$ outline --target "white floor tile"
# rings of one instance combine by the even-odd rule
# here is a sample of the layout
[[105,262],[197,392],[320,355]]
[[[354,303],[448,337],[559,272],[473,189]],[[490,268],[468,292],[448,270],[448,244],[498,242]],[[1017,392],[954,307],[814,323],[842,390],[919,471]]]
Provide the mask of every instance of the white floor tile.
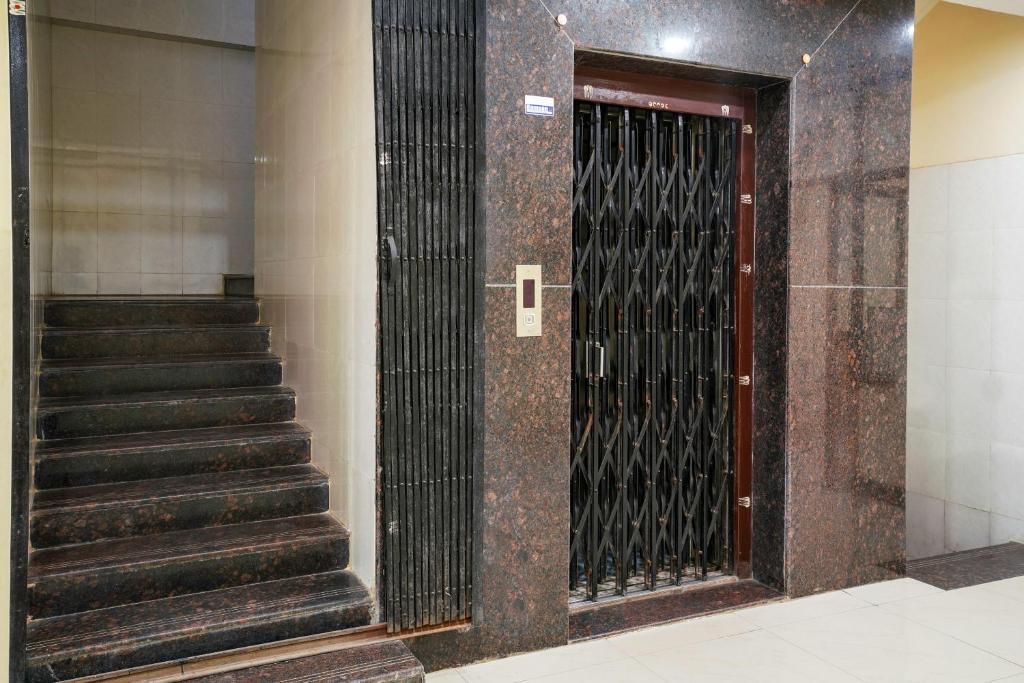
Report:
[[770,627],[844,612],[869,606],[870,603],[842,591],[826,593],[742,610],[735,614],[759,627]]
[[[983,589],[1024,602],[1024,576],[1012,578],[983,584],[971,588],[976,589]],[[1021,612],[1020,618],[1024,621],[1024,612]]]
[[578,683],[582,682],[591,683],[664,683],[665,679],[659,676],[637,660],[629,659],[592,666],[530,680],[533,683]]
[[732,681],[752,683],[807,682],[854,683],[857,679],[767,631],[756,631],[748,633],[700,643],[687,644],[670,651],[641,656],[637,659],[665,680],[672,682],[715,682]]
[[[1021,672],[1013,664],[880,607],[870,608],[773,628],[773,633],[864,681],[883,683],[910,682],[932,683],[973,682],[982,683]],[[905,601],[928,600],[944,596],[944,594]]]
[[426,679],[427,683],[465,683],[465,680],[457,669],[448,669],[427,674]]
[[460,669],[461,675],[470,683],[513,683],[608,663],[618,660],[626,659],[626,655],[601,640],[595,640],[477,664]]
[[845,592],[855,597],[876,605],[894,601],[936,593],[942,593],[941,589],[926,583],[909,578],[904,578],[886,581],[849,588]]
[[754,624],[733,614],[722,614],[699,618],[637,631],[603,640],[609,646],[629,656],[643,655],[674,648],[683,644],[701,642],[751,631],[758,628]]
[[1009,598],[1004,594],[983,585],[923,597],[889,603],[879,608],[906,618],[1015,663],[1024,666],[1024,602]]

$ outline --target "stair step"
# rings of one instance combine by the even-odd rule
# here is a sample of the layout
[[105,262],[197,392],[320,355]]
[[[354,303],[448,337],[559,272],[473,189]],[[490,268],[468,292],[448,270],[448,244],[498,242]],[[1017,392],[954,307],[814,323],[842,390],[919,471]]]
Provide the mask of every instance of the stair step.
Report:
[[316,655],[309,656],[190,679],[194,683],[244,683],[264,681],[270,683],[312,683],[316,681],[340,683],[422,683],[425,679],[424,668],[401,640],[388,640]]
[[42,334],[41,347],[42,358],[47,359],[123,358],[130,357],[196,355],[268,352],[270,347],[270,331],[268,326],[251,324],[196,327],[100,328],[67,328],[45,329]]
[[208,297],[164,299],[101,297],[84,298],[48,298],[43,304],[43,323],[52,327],[125,327],[144,326],[250,324],[259,320],[259,307],[256,300],[225,299]]
[[190,529],[325,512],[328,507],[328,478],[311,464],[234,471],[39,491],[35,494],[30,522],[32,547],[39,548]]
[[251,469],[307,463],[310,459],[310,432],[296,422],[284,422],[197,429],[38,441],[34,473],[36,486],[41,489],[79,486],[245,469]]
[[364,585],[349,571],[337,571],[253,584],[31,621],[28,627],[27,678],[30,683],[58,681],[285,639],[350,628],[369,624],[372,601]]
[[32,553],[29,564],[29,616],[34,619],[290,577],[298,575],[344,569],[348,563],[348,530],[328,515],[322,514],[269,520],[42,549]]
[[280,385],[282,378],[281,359],[269,353],[249,353],[206,356],[146,357],[127,359],[68,359],[42,361],[39,380],[39,395],[43,397],[104,396],[144,392],[265,386]]
[[295,394],[288,387],[254,387],[249,388],[198,390],[175,392],[157,392],[93,398],[72,397],[39,399],[37,415],[37,436],[44,439],[110,435],[152,431],[162,431],[288,421],[295,417]]

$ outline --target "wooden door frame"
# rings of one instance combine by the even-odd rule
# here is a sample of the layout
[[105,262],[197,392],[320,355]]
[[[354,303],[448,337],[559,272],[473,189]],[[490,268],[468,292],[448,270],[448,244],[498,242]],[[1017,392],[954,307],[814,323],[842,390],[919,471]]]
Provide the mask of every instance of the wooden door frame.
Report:
[[[576,69],[574,83],[574,100],[736,119],[742,128],[738,137],[739,157],[737,168],[737,228],[734,265],[736,301],[735,337],[736,345],[734,389],[735,407],[733,422],[735,438],[732,509],[733,529],[733,573],[740,579],[752,577],[751,551],[752,539],[752,480],[753,352],[755,148],[756,90],[715,83],[592,68],[580,66]],[[746,498],[747,506],[739,505],[740,498]],[[742,200],[749,195],[749,203]]]

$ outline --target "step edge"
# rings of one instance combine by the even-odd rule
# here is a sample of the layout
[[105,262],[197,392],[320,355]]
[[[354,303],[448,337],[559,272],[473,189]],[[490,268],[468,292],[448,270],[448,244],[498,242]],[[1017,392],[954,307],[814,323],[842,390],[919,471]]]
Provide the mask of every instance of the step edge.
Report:
[[[258,386],[251,387],[216,388],[161,392],[145,392],[99,397],[88,402],[73,400],[81,397],[76,396],[62,397],[40,397],[37,404],[37,414],[64,412],[92,408],[145,406],[160,404],[176,404],[188,402],[215,402],[235,400],[241,398],[259,398],[296,397],[295,389],[281,385]],[[165,395],[178,394],[200,394],[191,396],[186,395],[174,398]],[[211,392],[210,395],[203,395],[199,392]],[[149,397],[153,398],[132,398],[130,397]],[[238,392],[225,395],[225,392]],[[59,401],[63,403],[54,406]]]
[[[100,447],[86,450],[80,449],[63,449],[59,446],[48,449],[36,449],[35,463],[45,460],[68,459],[90,454],[117,453],[121,454],[144,453],[155,450],[184,450],[214,446],[235,445],[257,443],[271,443],[283,441],[309,440],[313,435],[307,429],[305,433],[299,432],[246,437],[189,441],[176,443],[161,443],[121,448],[115,447]],[[149,434],[158,432],[137,432],[133,434]],[[259,424],[279,424],[277,423],[255,423]],[[44,439],[38,442],[44,443],[48,440]]]

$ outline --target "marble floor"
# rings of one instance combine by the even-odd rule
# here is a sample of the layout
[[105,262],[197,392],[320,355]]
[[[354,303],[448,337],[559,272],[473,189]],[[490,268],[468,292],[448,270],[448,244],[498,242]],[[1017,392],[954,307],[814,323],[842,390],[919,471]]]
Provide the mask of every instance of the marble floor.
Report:
[[513,683],[521,681],[600,683],[692,681],[725,682],[898,682],[987,682],[1024,683],[1024,577],[1019,577],[948,591],[908,578],[735,611],[431,674],[427,683]]

